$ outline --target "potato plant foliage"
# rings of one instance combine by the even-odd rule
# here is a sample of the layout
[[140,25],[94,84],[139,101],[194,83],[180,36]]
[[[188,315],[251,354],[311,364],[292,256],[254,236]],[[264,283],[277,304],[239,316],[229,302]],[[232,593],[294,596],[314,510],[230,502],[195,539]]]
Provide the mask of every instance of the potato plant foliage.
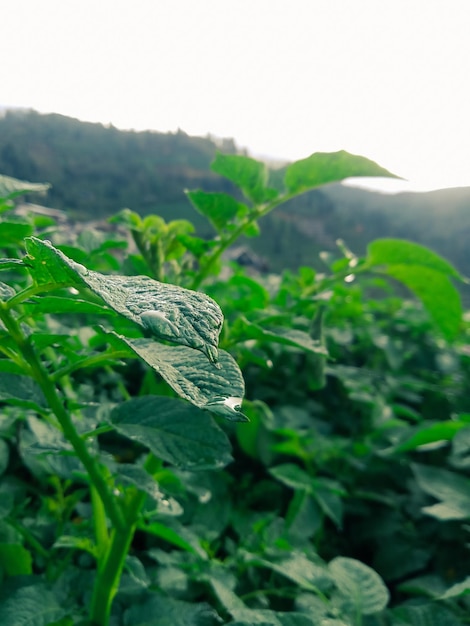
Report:
[[18,213],[18,197],[47,192],[47,185],[0,177],[0,623],[5,626],[209,626],[218,624],[300,626],[457,626],[470,623],[470,578],[469,557],[470,481],[469,318],[462,310],[457,283],[467,282],[452,265],[431,250],[407,240],[381,239],[371,242],[363,258],[339,241],[337,255],[324,255],[324,273],[305,267],[278,275],[260,274],[228,260],[225,252],[242,236],[257,237],[264,216],[281,204],[318,186],[353,176],[393,176],[369,159],[340,152],[317,154],[287,166],[282,186],[261,162],[243,156],[218,154],[211,168],[233,184],[233,194],[187,191],[188,201],[213,225],[213,239],[199,239],[190,222],[138,215],[127,208],[110,219],[112,228],[67,230],[40,212]]

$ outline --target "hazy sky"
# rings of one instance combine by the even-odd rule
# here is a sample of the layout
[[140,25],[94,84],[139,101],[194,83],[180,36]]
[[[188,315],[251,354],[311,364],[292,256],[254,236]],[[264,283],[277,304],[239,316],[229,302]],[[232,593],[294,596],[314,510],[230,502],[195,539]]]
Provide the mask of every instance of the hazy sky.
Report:
[[4,0],[1,21],[0,52],[0,105],[29,107],[44,112],[57,112],[86,120],[112,124],[120,128],[171,130],[182,129],[192,135],[212,134],[230,137],[254,154],[289,159],[301,158],[317,151],[347,150],[370,158],[410,181],[406,184],[394,182],[385,186],[391,189],[431,189],[453,186],[470,186],[470,0],[92,0]]

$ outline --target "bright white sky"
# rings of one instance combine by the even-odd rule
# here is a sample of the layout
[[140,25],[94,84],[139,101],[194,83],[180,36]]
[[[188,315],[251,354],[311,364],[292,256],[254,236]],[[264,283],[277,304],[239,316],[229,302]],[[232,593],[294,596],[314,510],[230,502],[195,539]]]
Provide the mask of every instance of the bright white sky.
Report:
[[253,154],[293,160],[318,151],[344,150],[371,158],[410,182],[374,181],[373,187],[392,190],[411,189],[421,190],[470,185],[470,0],[10,0],[6,0],[2,9],[0,45],[1,78],[0,105],[28,107],[43,112],[54,112],[125,128],[171,131],[181,128],[189,134],[230,137]]

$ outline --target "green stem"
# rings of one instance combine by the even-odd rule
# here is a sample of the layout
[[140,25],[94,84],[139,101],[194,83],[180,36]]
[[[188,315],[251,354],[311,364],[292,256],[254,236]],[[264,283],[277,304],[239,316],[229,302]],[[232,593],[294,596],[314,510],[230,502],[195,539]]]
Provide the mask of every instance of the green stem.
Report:
[[213,265],[216,263],[225,250],[231,246],[244,232],[249,226],[259,219],[266,215],[279,205],[289,200],[297,194],[286,194],[264,205],[255,206],[250,212],[246,218],[233,232],[227,239],[222,240],[220,244],[209,257],[201,270],[194,280],[190,288],[196,291],[209,274]]
[[23,333],[19,325],[6,307],[2,306],[0,310],[0,318],[16,343],[24,359],[28,362],[32,375],[41,388],[50,408],[56,417],[66,438],[72,446],[75,452],[87,471],[91,482],[95,487],[101,498],[106,509],[107,514],[116,528],[124,528],[125,524],[122,512],[116,500],[110,491],[106,482],[100,471],[99,464],[89,453],[86,443],[80,436],[62,402],[55,386],[39,359],[28,338]]
[[[100,560],[92,598],[90,614],[90,622],[102,626],[108,626],[110,618],[112,603],[118,589],[127,554],[131,546],[139,517],[147,496],[144,492],[135,490],[128,492],[129,496],[126,503],[126,527],[120,530],[113,529],[106,552]],[[161,461],[150,453],[143,467],[153,475],[161,466]]]
[[102,561],[97,573],[97,577],[95,581],[90,613],[90,621],[94,624],[101,626],[108,626],[110,618],[112,602],[117,592],[126,557],[129,551],[132,541],[135,529],[135,523],[120,530],[114,528],[112,531],[108,549]]

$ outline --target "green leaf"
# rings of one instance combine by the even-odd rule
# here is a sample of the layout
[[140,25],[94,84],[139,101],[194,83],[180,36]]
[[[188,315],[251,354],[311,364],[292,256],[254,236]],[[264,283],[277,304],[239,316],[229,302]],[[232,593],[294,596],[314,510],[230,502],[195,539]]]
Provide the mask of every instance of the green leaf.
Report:
[[32,234],[33,230],[33,226],[27,219],[12,216],[9,220],[0,222],[0,240],[3,245],[18,245],[22,242],[24,238]]
[[276,466],[269,469],[269,473],[275,478],[287,486],[296,490],[298,489],[307,491],[308,493],[312,493],[312,477],[295,464],[286,463],[281,465]]
[[35,381],[28,377],[6,372],[0,372],[0,401],[4,401],[17,405],[34,408],[38,406],[45,406],[46,402],[41,389]]
[[[164,524],[154,521],[148,524],[144,522],[138,522],[137,527],[144,532],[150,534],[163,540],[170,544],[188,552],[196,555],[204,560],[208,560],[208,555],[201,545],[199,537],[189,528],[179,523],[173,518],[168,518]],[[147,553],[149,557],[154,557],[154,552],[151,548]],[[158,554],[155,558],[159,561]]]
[[22,260],[18,259],[3,258],[1,259],[0,260],[0,271],[3,270],[17,269],[18,267],[19,266],[24,267],[24,263]]
[[5,301],[10,298],[14,296],[16,292],[13,288],[6,284],[2,282],[0,282],[0,299]]
[[36,183],[19,180],[15,178],[3,175],[0,175],[0,199],[2,200],[11,199],[21,195],[32,193],[44,193],[50,188],[50,184],[46,183]]
[[419,244],[405,240],[386,238],[373,240],[367,247],[367,263],[374,265],[416,265],[423,266],[453,277],[460,279],[461,277],[458,271],[446,260],[428,248]]
[[330,562],[328,567],[333,580],[336,586],[343,596],[352,602],[359,613],[363,615],[370,615],[381,611],[387,606],[389,599],[389,592],[380,576],[371,568],[359,561],[345,557],[337,557]]
[[113,311],[101,305],[78,298],[72,296],[68,297],[61,297],[49,295],[44,295],[38,298],[36,297],[25,303],[25,308],[29,314],[45,313],[52,314],[93,314],[106,315],[113,314]]
[[470,576],[467,576],[464,580],[459,583],[455,584],[448,588],[444,594],[440,596],[440,599],[446,599],[459,597],[470,594]]
[[264,202],[274,198],[278,194],[275,190],[266,188],[267,177],[268,175],[266,165],[261,162],[249,157],[238,155],[225,155],[218,152],[211,166],[212,170],[230,180],[241,189],[245,196],[256,204]]
[[285,186],[290,194],[298,194],[325,184],[333,182],[338,182],[350,177],[386,177],[399,178],[374,162],[361,156],[351,154],[345,151],[339,151],[330,153],[315,153],[304,159],[294,162],[287,167],[285,175]]
[[444,607],[434,602],[420,605],[413,605],[398,607],[392,610],[393,620],[393,626],[462,626],[464,623]]
[[114,333],[109,333],[109,337],[126,344],[136,354],[162,376],[165,380],[179,396],[188,400],[197,407],[207,409],[230,420],[237,421],[248,421],[240,410],[244,393],[244,381],[240,370],[236,362],[230,354],[221,350],[219,356],[219,368],[215,369],[202,355],[184,346],[169,346],[160,344],[148,339],[130,339]]
[[124,626],[174,626],[216,626],[222,622],[216,612],[206,603],[191,603],[160,596],[155,594],[143,603],[136,603],[124,613]]
[[463,311],[459,292],[444,274],[422,266],[415,266],[397,265],[387,267],[387,274],[406,285],[422,302],[433,321],[447,340],[452,341],[459,332]]
[[187,192],[187,195],[194,207],[211,222],[218,231],[224,230],[229,223],[233,222],[236,217],[241,217],[247,214],[249,210],[247,206],[239,202],[229,195],[224,193],[216,192],[206,192],[198,190]]
[[0,439],[0,477],[4,473],[8,465],[10,456],[10,452],[8,444],[3,440],[5,439]]
[[402,452],[414,450],[424,445],[441,441],[447,441],[452,440],[457,433],[463,428],[469,425],[467,422],[452,421],[444,421],[422,426],[410,437],[393,448],[393,452]]
[[176,343],[192,347],[203,352],[212,363],[217,362],[218,356],[217,348],[218,338],[223,322],[223,316],[219,306],[210,298],[204,294],[154,280],[146,276],[108,276],[89,270],[67,257],[48,242],[32,237],[25,240],[28,253],[27,261],[34,279],[40,284],[47,283],[64,283],[74,285],[85,285],[104,300],[115,311],[136,323],[156,337]]
[[157,504],[158,509],[158,513],[165,515],[179,515],[183,512],[182,508],[176,500],[168,496],[161,491],[157,482],[144,468],[133,464],[118,464],[114,472],[117,476],[117,482],[127,486],[130,485],[135,487],[149,495],[152,500]]
[[8,597],[2,599],[0,603],[0,624],[7,626],[49,626],[53,623],[65,617],[69,612],[50,590],[44,585],[38,584],[19,588]]
[[[262,609],[250,609],[247,608],[234,611],[235,622],[230,622],[231,626],[249,626],[256,625],[263,626],[316,626],[321,622],[314,621],[309,616],[296,612],[284,612]],[[325,620],[320,623],[325,626],[336,626]]]
[[424,507],[422,511],[440,520],[448,520],[465,519],[470,518],[470,479],[462,476],[454,472],[425,465],[413,464],[412,469],[419,487],[424,491],[442,502],[431,506]]
[[275,343],[286,345],[298,348],[304,351],[325,356],[329,355],[321,340],[314,339],[306,332],[296,329],[280,327],[266,328],[242,318],[243,325],[244,339],[256,339],[259,341]]
[[251,564],[267,568],[290,580],[303,589],[317,593],[319,588],[328,583],[329,577],[326,567],[323,563],[315,563],[302,553],[294,551],[291,551],[287,557],[274,561],[257,557],[256,555],[247,555],[247,561]]
[[127,401],[112,410],[110,418],[117,431],[121,434],[147,447],[159,458],[175,465],[194,470],[217,468],[227,465],[232,459],[230,452],[231,446],[225,434],[207,413],[179,399],[154,396],[144,396]]
[[20,544],[0,543],[0,568],[6,572],[8,576],[24,575],[28,575],[32,574],[32,554]]

